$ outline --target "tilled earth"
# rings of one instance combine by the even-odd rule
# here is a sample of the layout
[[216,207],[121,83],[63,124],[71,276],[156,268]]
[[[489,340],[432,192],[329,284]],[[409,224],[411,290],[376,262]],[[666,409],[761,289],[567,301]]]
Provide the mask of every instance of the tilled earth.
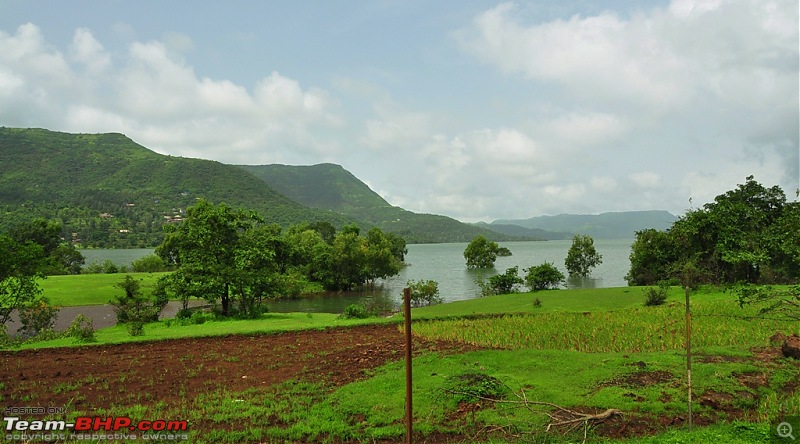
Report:
[[[0,352],[0,397],[4,406],[64,407],[90,413],[96,409],[172,402],[218,391],[237,392],[255,388],[267,388],[292,380],[319,382],[332,389],[366,377],[374,368],[404,358],[404,337],[397,325],[370,325],[357,327],[257,335],[234,335],[222,337],[169,340],[139,343]],[[607,437],[635,436],[655,433],[665,427],[683,424],[686,418],[678,416],[655,419],[629,412],[623,417],[617,416],[599,425],[596,432]],[[606,384],[624,387],[644,387],[669,381],[673,377],[665,372],[648,372],[643,369],[622,379],[610,381]],[[432,351],[442,354],[462,353],[478,348],[457,342],[431,341],[414,337],[415,354]],[[701,405],[709,405],[729,418],[747,417],[733,402],[715,393],[704,393],[699,397]],[[762,374],[739,374],[742,385],[747,387],[767,385]],[[470,436],[426,436],[425,442],[469,442]],[[757,359],[767,363],[779,358],[779,350],[772,348],[763,351]],[[705,425],[717,419],[711,417],[697,422]],[[578,407],[573,407],[585,413],[599,413]],[[787,385],[785,390],[796,391],[796,387]],[[633,363],[642,367],[645,363]]]
[[[358,327],[259,335],[234,335],[223,337],[170,340],[140,343],[0,352],[0,392],[5,405],[12,401],[19,405],[38,406],[69,406],[82,410],[128,405],[155,403],[175,398],[179,391],[183,397],[192,397],[221,388],[234,392],[256,387],[266,387],[299,378],[339,386],[365,377],[365,372],[404,357],[404,337],[396,325],[371,325]],[[414,338],[414,348],[417,353],[424,350],[445,353],[460,353],[475,348],[460,343],[428,341]]]

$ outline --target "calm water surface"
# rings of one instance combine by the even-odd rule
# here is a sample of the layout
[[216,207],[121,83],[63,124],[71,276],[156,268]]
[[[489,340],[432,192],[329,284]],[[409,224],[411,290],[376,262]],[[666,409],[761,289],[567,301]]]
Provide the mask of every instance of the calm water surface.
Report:
[[[277,312],[320,312],[341,313],[348,304],[367,301],[373,301],[382,305],[399,304],[403,290],[408,280],[434,280],[438,282],[441,295],[445,301],[463,300],[477,297],[481,294],[475,280],[486,278],[491,275],[505,272],[508,267],[519,266],[521,276],[525,274],[522,269],[548,262],[552,263],[567,276],[564,262],[572,240],[539,242],[500,242],[499,244],[511,250],[512,256],[498,258],[493,270],[467,270],[463,253],[467,243],[427,244],[408,244],[407,265],[399,275],[385,280],[380,291],[370,292],[325,293],[294,300],[273,301],[269,305],[269,310]],[[625,275],[629,270],[629,257],[632,240],[595,240],[595,247],[603,257],[603,263],[594,269],[590,277],[583,279],[570,279],[566,285],[570,288],[597,288],[626,286]],[[132,261],[152,253],[154,249],[104,250],[81,250],[86,258],[87,265],[93,262],[101,263],[108,258],[118,265],[129,265]]]

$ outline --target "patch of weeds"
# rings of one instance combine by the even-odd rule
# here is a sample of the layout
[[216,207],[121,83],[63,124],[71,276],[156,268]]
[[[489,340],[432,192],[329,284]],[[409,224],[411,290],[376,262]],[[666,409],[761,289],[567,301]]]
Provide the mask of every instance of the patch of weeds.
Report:
[[658,306],[663,305],[666,301],[668,296],[669,286],[666,282],[660,282],[658,287],[649,287],[643,290],[645,297],[645,306]]
[[474,403],[484,400],[500,400],[504,398],[509,394],[510,390],[503,382],[496,378],[479,372],[468,371],[460,374],[447,377],[444,382],[443,387],[443,391],[447,394],[453,396],[457,403]]
[[344,311],[340,316],[340,318],[345,319],[363,319],[369,317],[369,313],[364,303],[359,304],[351,304],[346,307]]

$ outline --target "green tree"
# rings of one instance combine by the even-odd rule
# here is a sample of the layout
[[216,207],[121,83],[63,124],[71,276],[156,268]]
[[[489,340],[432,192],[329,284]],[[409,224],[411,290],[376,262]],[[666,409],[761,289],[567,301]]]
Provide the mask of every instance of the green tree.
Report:
[[123,290],[123,295],[115,297],[110,303],[114,308],[118,323],[138,323],[142,324],[157,320],[161,311],[166,305],[168,300],[164,295],[158,294],[151,296],[147,296],[141,292],[141,285],[139,280],[135,279],[130,275],[126,275],[123,280],[114,285]]
[[38,279],[43,277],[42,269],[46,267],[47,261],[42,246],[30,241],[20,243],[5,235],[0,235],[0,325],[5,325],[9,319],[12,311],[35,305],[41,296],[41,291],[38,285]]
[[565,281],[565,275],[551,263],[546,262],[537,266],[533,266],[522,271],[527,271],[524,281],[531,291],[537,291],[551,289],[558,289]]
[[365,277],[372,287],[374,286],[375,280],[380,278],[384,279],[398,274],[402,268],[401,259],[398,258],[397,244],[395,239],[383,233],[379,228],[376,227],[369,230],[367,234],[365,256]]
[[591,273],[591,269],[602,263],[602,255],[597,252],[594,246],[593,239],[587,235],[575,235],[565,260],[565,266],[571,276],[587,276]]
[[762,283],[794,283],[800,278],[800,202],[787,203],[783,191],[778,187],[765,188],[750,176],[735,189],[720,195],[702,208],[690,211],[680,218],[667,231],[645,230],[637,232],[631,253],[631,267],[626,277],[630,285],[652,285],[661,280],[670,280],[692,286],[702,283],[730,283],[739,282]]
[[407,287],[410,291],[410,305],[413,307],[418,307],[434,305],[442,303],[443,300],[439,293],[438,282],[431,280],[418,280],[420,281],[409,280],[407,283]]
[[485,295],[494,294],[498,295],[503,294],[508,294],[514,292],[517,285],[524,283],[523,279],[519,277],[519,267],[516,266],[506,269],[505,273],[494,275],[489,277],[487,283],[480,285],[482,288],[482,293]]
[[493,268],[499,251],[499,246],[496,242],[487,240],[484,236],[477,236],[467,246],[463,254],[468,268]]
[[202,297],[213,303],[220,301],[222,314],[228,316],[231,312],[231,301],[233,292],[238,291],[240,295],[249,279],[248,273],[253,273],[241,258],[245,251],[254,247],[241,241],[243,233],[252,228],[261,219],[253,213],[233,209],[224,204],[214,205],[204,200],[199,200],[196,205],[187,209],[187,217],[180,225],[174,226],[167,234],[162,244],[156,249],[156,253],[169,264],[180,267],[169,283],[176,292],[184,292],[191,296]]
[[77,251],[71,242],[62,241],[62,224],[58,221],[49,221],[43,218],[35,218],[18,224],[10,230],[9,235],[19,244],[31,242],[41,246],[45,260],[41,265],[41,271],[46,275],[69,274],[79,274],[85,260],[81,253]]

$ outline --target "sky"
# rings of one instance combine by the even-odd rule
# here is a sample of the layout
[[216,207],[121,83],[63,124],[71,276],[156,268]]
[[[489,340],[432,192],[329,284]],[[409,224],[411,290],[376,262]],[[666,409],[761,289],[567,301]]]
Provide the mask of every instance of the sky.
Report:
[[793,201],[800,184],[800,68],[798,0],[530,1],[505,2],[474,0],[264,0],[83,1],[0,0],[0,126],[41,128],[74,133],[122,132],[138,143],[161,154],[209,159],[231,164],[271,164],[308,165],[326,162],[342,165],[389,202],[415,212],[445,215],[468,222],[570,213],[593,214],[612,211],[665,210],[680,215],[743,183],[749,174],[765,186],[779,185]]

